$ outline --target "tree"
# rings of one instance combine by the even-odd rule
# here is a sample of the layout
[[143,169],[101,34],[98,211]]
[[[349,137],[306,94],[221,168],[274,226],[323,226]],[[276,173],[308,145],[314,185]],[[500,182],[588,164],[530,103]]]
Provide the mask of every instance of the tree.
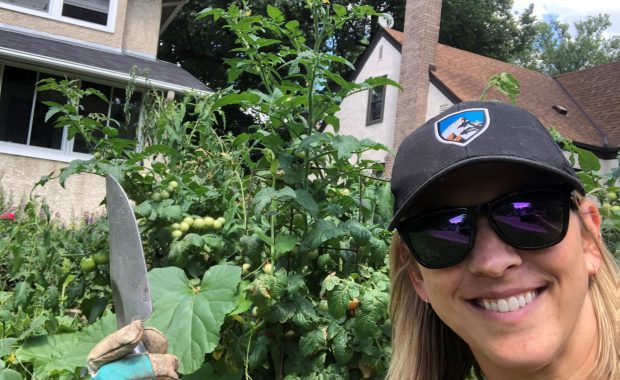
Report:
[[439,42],[454,47],[504,61],[508,61],[526,51],[534,40],[536,19],[533,15],[533,5],[527,8],[517,21],[511,13],[512,0],[483,0],[479,1],[463,0],[443,0],[442,9]]
[[556,74],[579,70],[613,61],[620,59],[620,36],[605,37],[604,33],[611,25],[608,14],[600,14],[596,16],[590,16],[582,21],[575,22],[576,33],[574,37],[570,34],[568,25],[554,18],[547,22],[538,22],[538,33],[532,46],[532,54],[522,57],[517,63],[525,67],[541,71],[550,74]]

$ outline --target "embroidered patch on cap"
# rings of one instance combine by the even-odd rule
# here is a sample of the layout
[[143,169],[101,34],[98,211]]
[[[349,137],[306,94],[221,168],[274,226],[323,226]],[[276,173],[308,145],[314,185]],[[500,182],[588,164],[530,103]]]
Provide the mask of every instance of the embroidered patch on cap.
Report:
[[435,123],[435,132],[436,136],[440,142],[465,146],[483,133],[487,129],[489,122],[488,110],[483,108],[478,109],[470,109],[461,111],[448,115]]

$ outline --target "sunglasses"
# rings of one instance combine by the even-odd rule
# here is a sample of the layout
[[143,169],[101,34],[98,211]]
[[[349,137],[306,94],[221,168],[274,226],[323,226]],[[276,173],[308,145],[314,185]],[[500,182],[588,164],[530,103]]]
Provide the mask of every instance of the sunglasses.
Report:
[[545,189],[514,192],[487,203],[471,207],[444,209],[408,219],[400,223],[396,228],[417,261],[426,268],[435,269],[446,268],[457,264],[466,259],[474,246],[476,233],[476,217],[480,215],[486,216],[492,229],[506,243],[515,248],[522,250],[535,250],[550,247],[562,241],[568,229],[569,209],[573,204],[570,190]]

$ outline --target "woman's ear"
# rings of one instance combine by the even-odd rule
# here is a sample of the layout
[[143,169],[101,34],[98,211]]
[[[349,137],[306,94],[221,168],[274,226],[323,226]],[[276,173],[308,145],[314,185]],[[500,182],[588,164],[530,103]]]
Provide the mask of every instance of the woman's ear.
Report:
[[405,243],[401,241],[399,251],[399,260],[402,265],[407,265],[406,269],[409,277],[414,287],[417,294],[422,300],[427,301],[428,299],[428,295],[424,285],[424,277],[419,265],[415,261],[411,253]]
[[589,275],[593,275],[597,273],[602,263],[602,254],[601,249],[602,243],[597,240],[602,239],[601,234],[601,226],[602,220],[597,206],[592,200],[585,198],[581,203],[579,207],[579,211],[582,224],[581,232],[582,248],[586,265]]

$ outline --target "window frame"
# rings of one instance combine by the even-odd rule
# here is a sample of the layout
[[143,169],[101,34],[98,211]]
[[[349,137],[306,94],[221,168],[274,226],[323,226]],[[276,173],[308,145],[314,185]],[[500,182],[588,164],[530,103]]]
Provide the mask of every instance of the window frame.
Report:
[[[367,104],[366,121],[366,126],[382,123],[385,115],[385,103],[387,88],[386,84],[381,86],[373,87],[368,90]],[[383,88],[381,100],[381,114],[380,118],[376,119],[371,119],[371,111],[373,90],[377,88]]]
[[[77,152],[73,152],[74,139],[67,140],[67,129],[66,125],[63,129],[61,145],[61,149],[48,148],[4,141],[0,141],[0,154],[5,154],[29,157],[62,162],[69,162],[77,159],[86,160],[93,158],[93,154]],[[5,66],[10,66],[22,69],[34,71],[40,73],[63,76],[69,79],[76,79],[80,80],[80,86],[84,82],[90,82],[99,84],[110,87],[111,91],[115,88],[123,88],[127,85],[113,81],[105,82],[100,79],[89,77],[78,76],[74,74],[32,65],[6,60],[0,60],[0,97],[3,96],[1,92]],[[143,104],[141,101],[138,122],[138,130],[135,131],[138,142],[140,139],[140,133],[139,129],[142,122],[142,112]],[[33,112],[31,110],[28,135],[30,135],[32,130],[32,124]],[[109,116],[111,111],[111,104],[108,104],[107,116]],[[142,93],[143,91],[136,89],[136,92]],[[32,110],[33,110],[36,103],[35,99]],[[105,94],[108,98],[112,94]]]
[[114,32],[116,20],[116,15],[118,7],[118,0],[110,0],[110,3],[107,22],[106,25],[102,25],[65,16],[62,16],[62,11],[64,3],[64,0],[49,0],[49,7],[48,11],[39,11],[15,4],[11,4],[0,1],[0,8],[8,9],[18,12],[32,15],[59,21],[64,23],[71,24],[112,33]]

